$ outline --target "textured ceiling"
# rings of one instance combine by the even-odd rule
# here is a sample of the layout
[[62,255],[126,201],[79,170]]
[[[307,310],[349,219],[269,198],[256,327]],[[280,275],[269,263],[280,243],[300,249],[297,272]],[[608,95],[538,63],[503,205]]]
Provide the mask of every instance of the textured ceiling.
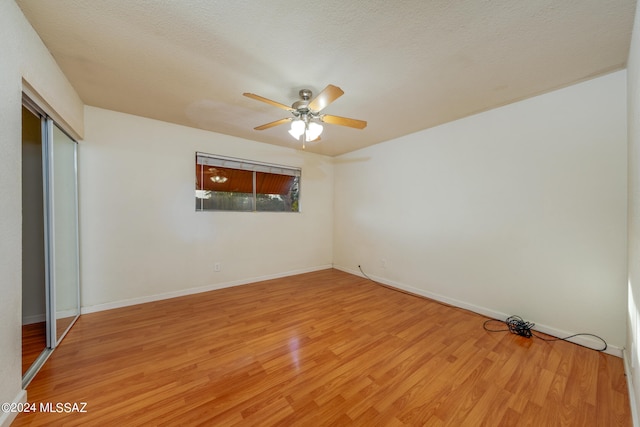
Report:
[[625,67],[636,0],[382,0],[298,2],[278,0],[194,0],[166,1],[118,0],[18,0],[17,2],[86,104],[273,144],[300,148],[287,132],[288,124],[257,132],[253,127],[289,116],[288,112],[242,96],[242,92],[252,92],[290,106],[297,99],[299,90],[306,87],[317,93],[330,83],[341,87],[346,93],[323,111],[328,114],[368,120],[367,129],[359,130],[326,124],[321,143],[308,144],[305,150],[333,156],[424,129]]

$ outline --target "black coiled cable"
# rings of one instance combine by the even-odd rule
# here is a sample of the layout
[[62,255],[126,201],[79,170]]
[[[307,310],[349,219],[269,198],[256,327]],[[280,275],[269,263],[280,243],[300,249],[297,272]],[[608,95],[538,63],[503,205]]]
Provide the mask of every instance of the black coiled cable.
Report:
[[533,323],[524,321],[521,317],[517,316],[511,316],[506,319],[505,323],[508,327],[509,331],[514,334],[529,338],[533,335],[531,330],[534,325]]
[[[548,339],[535,334],[531,329],[536,325],[531,322],[524,321],[520,316],[512,315],[507,318],[504,322],[494,319],[490,319],[484,322],[483,326],[486,331],[491,332],[504,332],[508,331],[514,334],[528,338],[535,337],[548,342],[557,341],[567,341],[571,338],[578,336],[591,336],[603,342],[603,348],[592,348],[578,343],[572,342],[575,344],[598,351],[605,351],[607,348],[607,344],[604,339],[596,335],[588,333],[579,333],[563,338],[554,338]],[[497,322],[504,323],[507,327],[507,329],[488,329],[487,324],[491,322]]]

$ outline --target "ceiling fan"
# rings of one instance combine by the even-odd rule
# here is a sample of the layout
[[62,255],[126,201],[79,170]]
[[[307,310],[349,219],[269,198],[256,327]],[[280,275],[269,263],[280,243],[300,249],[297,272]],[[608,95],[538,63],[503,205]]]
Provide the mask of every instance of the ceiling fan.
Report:
[[323,128],[320,122],[350,127],[359,129],[363,129],[368,125],[366,121],[325,114],[320,112],[338,98],[345,93],[338,87],[330,84],[319,93],[315,98],[311,99],[313,95],[311,90],[307,89],[303,89],[298,92],[301,99],[293,103],[291,107],[286,105],[263,97],[252,93],[243,93],[244,96],[257,100],[288,111],[292,114],[292,117],[285,118],[253,128],[256,130],[263,130],[289,122],[291,122],[291,128],[288,132],[296,139],[302,139],[303,147],[305,142],[318,141]]

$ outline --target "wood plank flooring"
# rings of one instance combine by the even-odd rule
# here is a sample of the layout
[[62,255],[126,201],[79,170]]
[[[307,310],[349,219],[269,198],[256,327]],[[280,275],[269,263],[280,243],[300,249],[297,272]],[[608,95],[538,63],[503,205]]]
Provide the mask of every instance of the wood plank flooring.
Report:
[[86,403],[86,413],[20,413],[13,426],[174,426],[178,425],[229,426],[259,425],[302,426],[344,425],[367,426],[631,426],[631,417],[622,359],[564,342],[551,342],[483,331],[483,316],[383,287],[365,279],[332,269],[82,316],[27,389],[29,403]]

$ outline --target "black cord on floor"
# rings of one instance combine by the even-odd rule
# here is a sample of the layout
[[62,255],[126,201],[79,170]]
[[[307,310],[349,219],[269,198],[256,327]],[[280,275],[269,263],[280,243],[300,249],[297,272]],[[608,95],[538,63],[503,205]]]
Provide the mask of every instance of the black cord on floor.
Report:
[[[550,342],[555,341],[567,341],[571,338],[579,336],[591,336],[603,342],[603,348],[594,348],[573,342],[572,343],[594,350],[601,352],[607,350],[607,344],[604,339],[596,335],[589,333],[578,333],[562,338],[545,338],[535,334],[532,330],[534,323],[524,321],[520,316],[513,315],[507,318],[504,322],[496,319],[490,319],[484,322],[483,327],[487,332],[505,332],[507,331],[517,335],[529,338],[533,336],[544,341]],[[506,325],[507,329],[488,329],[487,324],[491,322],[497,322]]]
[[[510,332],[514,334],[528,338],[535,337],[544,341],[550,342],[557,341],[567,341],[583,347],[601,352],[606,350],[609,347],[604,339],[596,335],[589,333],[578,333],[562,338],[545,338],[538,335],[533,332],[534,323],[524,321],[520,316],[514,315],[507,318],[505,322],[495,319],[489,319],[484,322],[483,327],[487,332]],[[591,336],[603,342],[603,348],[594,348],[567,340],[578,336]],[[497,322],[506,325],[507,329],[488,329],[487,324],[491,322]],[[363,276],[374,283],[379,283],[372,279],[365,273],[359,264],[358,267]]]

